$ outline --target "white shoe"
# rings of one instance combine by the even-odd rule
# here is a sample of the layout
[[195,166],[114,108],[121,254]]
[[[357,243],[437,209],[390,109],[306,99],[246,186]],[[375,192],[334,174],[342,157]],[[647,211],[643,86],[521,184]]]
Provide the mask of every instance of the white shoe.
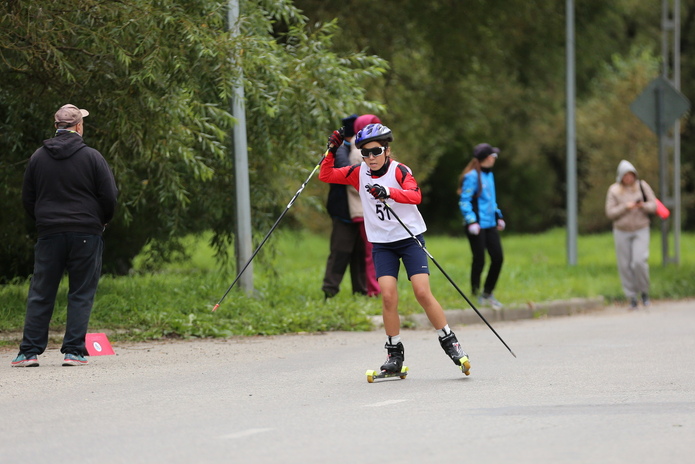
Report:
[[495,310],[500,310],[505,306],[500,302],[491,294],[485,295],[487,294],[482,294],[478,299],[479,303],[484,306],[488,306]]

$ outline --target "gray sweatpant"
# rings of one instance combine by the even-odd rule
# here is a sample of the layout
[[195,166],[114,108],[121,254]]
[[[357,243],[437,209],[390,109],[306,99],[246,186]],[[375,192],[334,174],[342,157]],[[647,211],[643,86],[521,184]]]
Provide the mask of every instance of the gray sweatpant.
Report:
[[650,230],[648,226],[644,228],[630,232],[622,231],[614,228],[613,231],[619,273],[624,293],[628,299],[637,297],[642,293],[648,294],[650,285],[648,258],[649,256]]

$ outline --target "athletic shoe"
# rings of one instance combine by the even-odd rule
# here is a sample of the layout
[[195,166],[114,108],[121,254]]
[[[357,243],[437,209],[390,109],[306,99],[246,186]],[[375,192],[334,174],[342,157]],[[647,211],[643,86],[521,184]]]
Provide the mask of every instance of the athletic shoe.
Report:
[[26,355],[20,352],[17,357],[11,362],[11,367],[38,367],[39,363],[36,355]]
[[500,302],[491,294],[483,293],[478,299],[479,304],[483,306],[488,306],[495,310],[500,310],[505,306]]
[[630,298],[629,309],[637,309],[638,305],[638,302],[636,297],[632,297]]
[[62,365],[65,366],[73,366],[88,365],[88,360],[83,356],[69,353],[66,354]]
[[642,293],[642,302],[645,307],[650,306],[651,302],[649,297],[647,293]]

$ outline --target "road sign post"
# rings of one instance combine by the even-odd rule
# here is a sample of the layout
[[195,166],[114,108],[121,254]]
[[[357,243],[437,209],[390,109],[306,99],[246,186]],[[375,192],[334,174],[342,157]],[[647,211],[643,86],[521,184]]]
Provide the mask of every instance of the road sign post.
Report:
[[[631,111],[657,135],[658,142],[659,171],[659,192],[662,200],[670,209],[680,210],[680,201],[669,195],[667,178],[668,172],[668,162],[666,142],[669,130],[690,108],[690,101],[674,87],[669,80],[663,76],[659,76],[648,84],[644,91],[636,98],[630,106]],[[668,247],[668,234],[670,221],[674,221],[680,215],[676,214],[667,220],[662,220],[661,226],[662,236],[662,259],[664,266],[670,261]],[[674,191],[680,189],[679,178],[674,181]],[[678,262],[678,249],[673,261]],[[680,224],[674,222],[674,228],[680,228]],[[679,195],[674,196],[679,199]]]

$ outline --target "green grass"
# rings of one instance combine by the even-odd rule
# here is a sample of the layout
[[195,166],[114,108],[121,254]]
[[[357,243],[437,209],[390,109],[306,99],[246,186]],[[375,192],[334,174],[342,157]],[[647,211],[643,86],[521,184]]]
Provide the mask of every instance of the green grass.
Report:
[[[271,238],[273,247],[264,248],[253,263],[255,292],[249,297],[236,286],[215,313],[210,311],[236,276],[219,272],[205,237],[189,238],[190,260],[167,266],[162,272],[151,274],[136,272],[129,276],[101,278],[90,324],[90,331],[108,331],[112,339],[137,340],[177,337],[222,337],[339,330],[368,330],[370,326],[367,316],[381,314],[380,299],[352,295],[348,278],[344,279],[342,290],[335,298],[325,301],[320,289],[328,250],[327,237],[301,232],[276,231]],[[567,266],[564,230],[557,229],[543,234],[503,237],[505,262],[495,295],[508,306],[562,299],[603,296],[609,301],[624,300],[617,272],[611,233],[578,237],[578,266]],[[653,299],[691,297],[695,295],[695,234],[682,234],[680,265],[662,266],[660,233],[653,230],[650,261]],[[470,252],[466,238],[426,236],[428,250],[449,275],[465,293],[469,292]],[[0,333],[14,344],[22,328],[28,280],[0,286]],[[436,266],[431,265],[431,284],[434,294],[446,309],[466,308],[467,304]],[[422,312],[412,294],[408,280],[402,276],[399,282],[400,310],[402,314]],[[67,285],[62,283],[51,328],[62,332],[66,319]]]

